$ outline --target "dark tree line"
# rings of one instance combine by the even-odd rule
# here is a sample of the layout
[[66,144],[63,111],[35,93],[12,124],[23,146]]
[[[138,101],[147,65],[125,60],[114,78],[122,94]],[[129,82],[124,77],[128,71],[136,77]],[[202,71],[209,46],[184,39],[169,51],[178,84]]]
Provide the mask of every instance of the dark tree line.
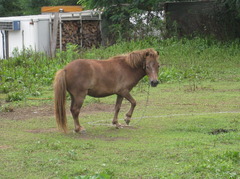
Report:
[[[8,16],[40,14],[42,12],[40,10],[42,6],[71,5],[82,5],[86,9],[98,9],[103,11],[102,17],[103,16],[106,29],[102,29],[109,32],[114,37],[107,37],[110,39],[132,38],[136,33],[142,33],[148,34],[151,27],[160,27],[159,21],[159,17],[152,13],[154,11],[159,11],[159,12],[163,10],[163,4],[166,2],[173,1],[177,2],[175,0],[112,0],[0,0],[0,17]],[[240,0],[215,0],[216,4],[219,9],[224,9],[224,12],[220,11],[222,14],[226,14],[226,18],[228,21],[231,20],[234,27],[238,27],[240,23]],[[131,17],[135,17],[136,24],[129,23]],[[187,0],[176,0],[178,1],[189,1]],[[145,24],[141,24],[144,20]]]
[[40,14],[41,12],[41,7],[46,6],[66,5],[77,5],[78,0],[0,0],[0,17],[14,16],[23,15],[31,15]]
[[[174,2],[181,1],[193,1],[191,0],[110,0],[79,0],[79,3],[91,9],[96,8],[103,10],[103,16],[106,20],[107,25],[108,29],[107,29],[113,37],[110,37],[110,39],[119,38],[124,38],[126,39],[134,37],[135,32],[139,32],[143,30],[146,35],[150,34],[149,33],[149,27],[156,28],[161,28],[161,24],[159,20],[159,16],[154,16],[153,11],[159,11],[163,10],[163,5],[165,2],[174,1]],[[233,32],[233,38],[238,37],[240,24],[240,0],[216,0],[211,2],[215,3],[215,7],[214,11],[219,12],[219,14],[214,14],[224,25],[229,24],[231,27],[228,26],[224,28],[231,28]],[[136,25],[129,23],[129,18],[136,16],[137,21]],[[141,21],[147,22],[147,25],[141,23]],[[147,16],[143,17],[143,14],[147,14]],[[224,23],[224,21],[228,23]],[[202,0],[195,0],[198,1]]]

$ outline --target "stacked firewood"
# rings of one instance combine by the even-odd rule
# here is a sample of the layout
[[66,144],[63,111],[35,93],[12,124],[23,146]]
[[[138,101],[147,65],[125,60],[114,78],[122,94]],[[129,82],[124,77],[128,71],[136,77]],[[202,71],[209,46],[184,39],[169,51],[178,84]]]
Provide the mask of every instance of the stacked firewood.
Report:
[[[99,24],[101,22],[97,21],[82,21],[82,23],[79,20],[74,20],[76,21],[62,21],[62,49],[66,51],[66,47],[67,43],[70,43],[79,45],[79,47],[90,48],[94,46],[96,47],[100,45],[101,41],[101,34]],[[60,38],[58,33],[58,39],[57,48],[60,48]],[[81,25],[81,23],[82,24],[82,28]],[[60,31],[57,32],[60,33]]]
[[[80,28],[80,22],[78,21],[63,21],[62,26],[62,49],[65,50],[66,50],[66,47],[67,43],[78,44],[80,44],[81,39]],[[57,48],[60,48],[60,38],[58,34],[58,43]],[[60,33],[60,31],[57,32]]]
[[99,26],[100,21],[83,21],[83,28],[82,33],[83,43],[83,47],[89,48],[94,46],[97,47],[100,45],[101,39],[101,34]]

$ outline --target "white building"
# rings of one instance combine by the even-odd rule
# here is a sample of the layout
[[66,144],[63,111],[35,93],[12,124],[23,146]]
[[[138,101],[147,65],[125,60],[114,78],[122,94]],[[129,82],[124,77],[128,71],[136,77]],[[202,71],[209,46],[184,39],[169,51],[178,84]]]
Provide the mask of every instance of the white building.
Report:
[[[86,11],[67,13],[57,13],[57,20],[60,25],[58,29],[59,33],[52,31],[55,17],[54,13],[38,15],[28,16],[4,17],[0,17],[0,59],[8,58],[13,56],[14,49],[21,51],[24,49],[31,49],[37,52],[45,52],[46,54],[50,54],[52,49],[53,39],[59,40],[60,48],[61,50],[61,45],[62,33],[61,29],[62,25],[62,21],[66,21],[77,20],[81,21],[86,20],[101,20],[101,13],[94,11],[90,10]],[[60,36],[54,38],[52,36]],[[56,42],[55,43],[55,49],[56,47]]]

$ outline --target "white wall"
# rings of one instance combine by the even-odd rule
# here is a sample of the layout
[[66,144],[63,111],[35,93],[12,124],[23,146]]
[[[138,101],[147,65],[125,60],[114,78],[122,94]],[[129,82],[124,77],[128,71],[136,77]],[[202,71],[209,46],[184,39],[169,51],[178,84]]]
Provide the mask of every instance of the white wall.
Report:
[[[0,21],[3,21],[20,20],[20,25],[21,29],[18,31],[10,31],[8,32],[9,40],[9,57],[13,57],[13,51],[17,48],[19,52],[23,50],[24,48],[31,49],[38,52],[44,52],[49,53],[50,47],[50,16],[44,15],[40,15],[38,16],[25,16],[4,18],[0,18]],[[0,32],[0,59],[4,58],[3,57],[3,42],[2,35]]]
[[50,33],[50,25],[49,21],[43,20],[45,21],[39,21],[38,24],[38,51],[45,52],[46,54],[50,54],[50,38],[51,40]]

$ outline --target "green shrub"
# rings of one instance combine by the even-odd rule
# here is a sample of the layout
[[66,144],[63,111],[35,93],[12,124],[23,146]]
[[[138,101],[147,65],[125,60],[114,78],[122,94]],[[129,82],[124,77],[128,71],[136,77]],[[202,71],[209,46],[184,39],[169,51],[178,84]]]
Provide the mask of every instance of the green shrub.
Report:
[[20,92],[12,92],[7,95],[6,102],[21,101],[25,98],[25,94],[24,94]]
[[[159,78],[162,83],[189,82],[194,85],[199,83],[204,80],[216,81],[219,80],[231,80],[240,81],[239,69],[240,47],[239,40],[223,43],[213,39],[197,37],[191,40],[185,38],[181,39],[172,38],[161,40],[154,38],[148,38],[129,41],[130,42],[122,41],[108,47],[93,48],[88,50],[79,50],[77,45],[68,44],[66,51],[58,51],[55,58],[50,58],[43,54],[34,52],[32,49],[27,49],[21,52],[15,49],[14,57],[6,60],[0,60],[0,93],[8,94],[7,101],[12,101],[21,100],[29,96],[39,96],[43,94],[41,90],[45,87],[51,87],[55,73],[64,66],[71,61],[78,58],[95,59],[106,59],[110,57],[122,54],[125,54],[132,51],[147,48],[154,48],[159,51],[160,55],[160,59],[159,59],[161,66],[159,73]],[[145,77],[142,81],[147,82],[149,78]]]

